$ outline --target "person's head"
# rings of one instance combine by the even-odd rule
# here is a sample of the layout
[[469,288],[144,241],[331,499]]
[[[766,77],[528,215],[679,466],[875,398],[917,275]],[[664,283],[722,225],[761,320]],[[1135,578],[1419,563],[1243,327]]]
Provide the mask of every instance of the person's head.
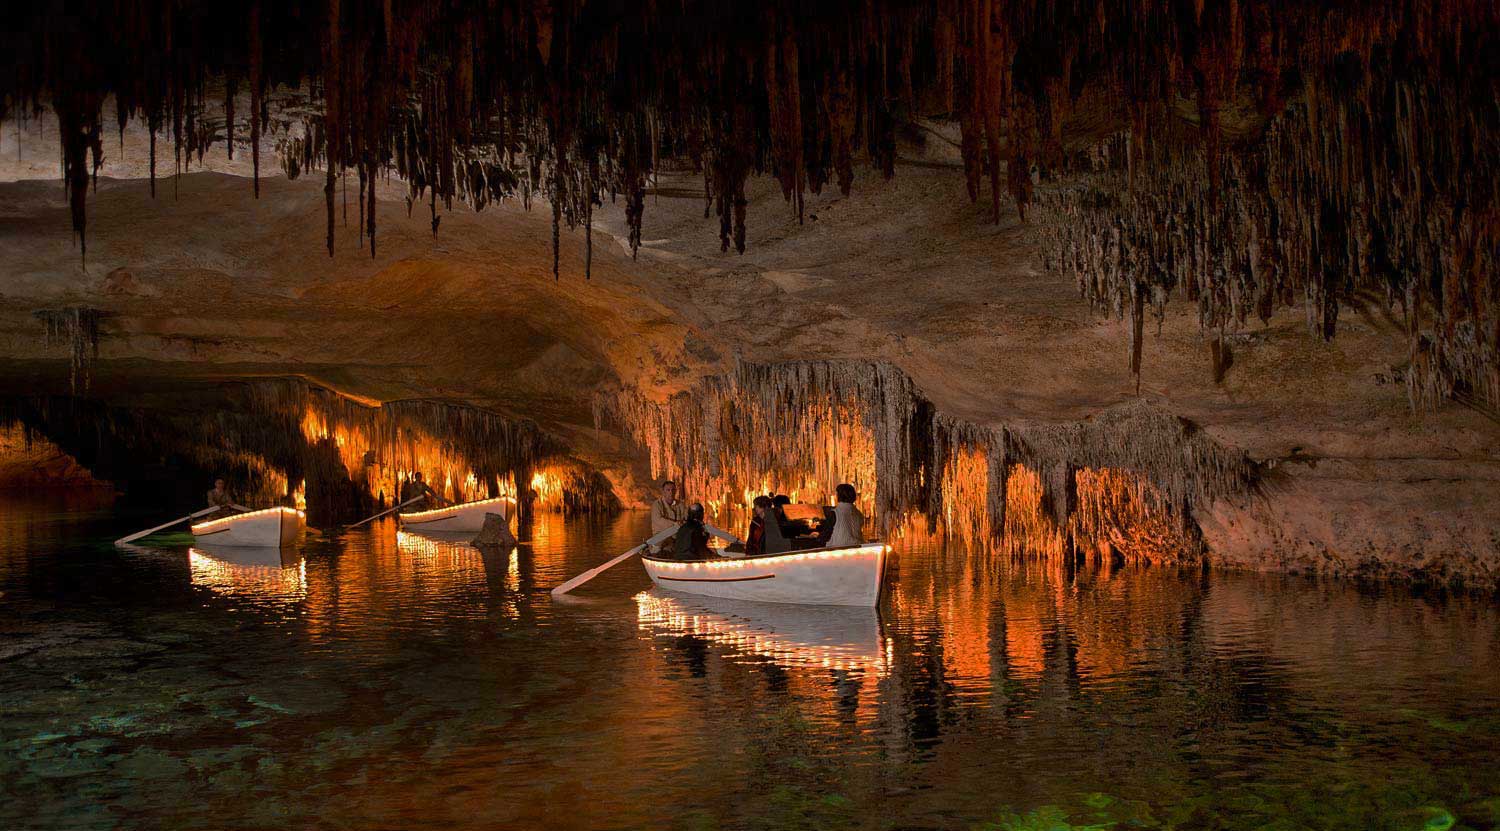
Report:
[[774,508],[774,504],[770,496],[760,495],[753,500],[753,504],[754,510],[757,516],[766,517]]
[[688,507],[687,512],[688,519],[694,521],[701,523],[704,519],[705,514],[703,505],[700,503],[694,503]]
[[423,482],[424,480],[423,474],[420,472],[414,472],[412,475],[412,479],[416,482]]
[[857,492],[851,484],[846,483],[842,483],[836,486],[836,497],[838,502],[853,503],[857,500]]
[[660,491],[663,499],[670,501],[675,498],[676,492],[676,486],[674,481],[670,480],[665,480],[661,485]]
[[782,494],[774,496],[773,503],[774,507],[779,507],[791,504],[792,500],[787,495]]
[[216,478],[214,481],[214,489],[220,491],[224,490],[226,486],[226,481],[222,478]]

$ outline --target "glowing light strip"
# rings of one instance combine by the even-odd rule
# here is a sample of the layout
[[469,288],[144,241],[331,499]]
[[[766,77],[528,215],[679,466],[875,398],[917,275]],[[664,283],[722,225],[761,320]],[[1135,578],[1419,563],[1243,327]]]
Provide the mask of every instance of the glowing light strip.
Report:
[[409,519],[440,514],[446,514],[471,507],[497,503],[511,503],[515,501],[509,497],[502,496],[483,500],[479,500],[466,503],[418,512],[401,512],[400,516],[404,519]]
[[299,518],[304,518],[306,514],[302,511],[284,507],[273,507],[216,519],[190,526],[192,534],[211,533],[223,530],[237,521],[277,512],[292,514]]
[[890,551],[890,547],[882,544],[830,549],[815,549],[801,552],[750,558],[724,558],[717,560],[677,561],[645,557],[655,567],[677,570],[702,567],[712,570],[742,570],[747,568],[772,567],[783,564],[812,560],[834,560],[883,555]]

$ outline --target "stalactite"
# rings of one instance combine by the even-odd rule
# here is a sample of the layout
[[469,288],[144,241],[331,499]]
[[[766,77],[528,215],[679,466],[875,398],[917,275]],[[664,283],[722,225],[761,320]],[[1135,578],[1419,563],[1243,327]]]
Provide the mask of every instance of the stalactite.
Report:
[[261,131],[265,118],[263,114],[265,81],[262,74],[263,46],[261,42],[261,7],[259,2],[251,2],[249,12],[248,37],[247,47],[251,110],[249,120],[250,122],[253,190],[255,198],[260,198],[260,149]]
[[105,314],[99,310],[81,307],[71,307],[57,310],[37,310],[32,314],[44,323],[45,341],[49,348],[55,345],[65,345],[69,350],[70,372],[70,387],[75,394],[82,390],[86,391],[91,384],[92,366],[97,359],[100,334],[100,323]]
[[324,132],[326,231],[326,245],[330,257],[334,256],[335,249],[334,194],[336,171],[342,155],[342,94],[340,86],[342,25],[340,0],[328,0],[327,20],[323,66],[324,106]]
[[73,230],[79,243],[81,256],[86,260],[87,250],[85,201],[91,175],[86,161],[91,149],[97,154],[101,136],[96,107],[90,117],[88,107],[59,107],[57,111],[62,142],[63,175],[71,213]]
[[373,165],[368,165],[366,175],[369,180],[367,200],[367,206],[364,212],[370,252],[373,259],[376,255],[376,194]]
[[226,77],[224,107],[225,121],[225,141],[227,158],[232,161],[234,153],[235,127],[235,98],[238,91],[239,79],[237,75],[232,74]]

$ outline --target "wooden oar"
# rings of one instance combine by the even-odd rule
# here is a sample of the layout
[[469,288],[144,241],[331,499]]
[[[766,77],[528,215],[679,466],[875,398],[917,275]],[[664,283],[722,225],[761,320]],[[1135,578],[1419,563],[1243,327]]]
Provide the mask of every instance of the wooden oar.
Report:
[[411,499],[384,511],[348,526],[348,528],[354,528],[389,514],[415,502],[425,498],[425,494]]
[[639,545],[612,559],[600,566],[586,571],[553,589],[551,593],[553,597],[559,597],[586,583],[616,565],[652,546],[659,544],[676,533],[680,525],[666,529]]
[[725,531],[705,522],[704,525],[705,531],[712,535],[724,540],[729,543],[743,545],[745,541],[733,534]]
[[219,506],[213,506],[171,521],[119,539],[114,542],[116,546],[127,544],[150,534],[219,510]]

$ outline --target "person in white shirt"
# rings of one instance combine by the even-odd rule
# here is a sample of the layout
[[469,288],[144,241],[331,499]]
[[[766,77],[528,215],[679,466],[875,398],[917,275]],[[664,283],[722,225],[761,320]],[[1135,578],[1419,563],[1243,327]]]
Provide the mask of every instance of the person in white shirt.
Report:
[[[687,506],[677,498],[675,482],[666,479],[661,486],[660,497],[653,502],[651,510],[651,529],[653,537],[682,523],[687,519]],[[652,552],[674,550],[674,537],[667,537]]]
[[835,523],[825,547],[842,547],[862,544],[864,540],[862,529],[865,518],[854,504],[857,499],[857,493],[854,487],[847,483],[841,483],[836,488],[836,504],[834,508]]

